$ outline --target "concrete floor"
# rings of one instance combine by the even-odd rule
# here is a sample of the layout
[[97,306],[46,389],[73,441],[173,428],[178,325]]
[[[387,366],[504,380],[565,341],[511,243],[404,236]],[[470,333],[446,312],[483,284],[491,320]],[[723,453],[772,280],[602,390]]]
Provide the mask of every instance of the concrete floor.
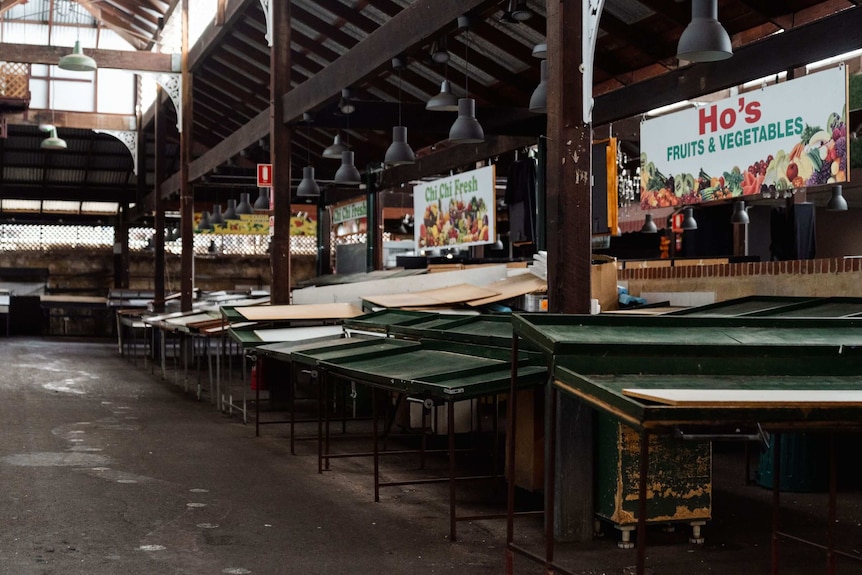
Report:
[[[298,456],[290,456],[285,427],[265,427],[262,438],[254,438],[254,427],[217,411],[208,401],[198,402],[180,387],[118,356],[114,342],[11,338],[0,343],[0,458],[0,575],[157,574],[363,574],[504,573],[505,521],[459,523],[459,542],[448,542],[448,509],[443,485],[383,489],[380,503],[374,503],[369,460],[334,460],[333,470],[319,476],[312,442],[300,442]],[[684,527],[673,533],[650,530],[648,553],[649,573],[669,575],[769,573],[769,490],[744,483],[740,450],[715,450],[714,519],[704,529],[705,545],[689,545]],[[618,575],[633,573],[634,551],[616,549],[617,534],[610,529],[605,537],[583,545],[559,546],[558,559],[576,573]],[[785,521],[794,531],[825,540],[824,494],[785,494]],[[843,549],[862,558],[862,492],[853,484],[840,492],[839,537]],[[785,542],[781,573],[792,575],[826,573],[823,553]],[[518,519],[516,535],[520,543],[541,549],[540,519]],[[463,494],[483,501],[476,509],[502,511],[501,500],[487,490]],[[538,565],[518,557],[515,572],[520,575],[544,573]],[[840,560],[837,573],[862,573],[862,563]],[[496,502],[493,509],[484,505],[489,498]]]

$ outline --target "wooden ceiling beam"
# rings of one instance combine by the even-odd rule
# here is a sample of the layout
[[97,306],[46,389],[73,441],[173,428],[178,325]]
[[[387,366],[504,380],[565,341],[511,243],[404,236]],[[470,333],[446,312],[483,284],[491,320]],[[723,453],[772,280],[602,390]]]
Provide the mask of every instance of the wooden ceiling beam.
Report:
[[[119,69],[133,71],[160,72],[176,72],[171,54],[99,49],[91,49],[87,48],[85,53],[95,59],[100,68]],[[6,60],[22,63],[33,64],[56,65],[62,57],[70,53],[70,48],[59,46],[46,46],[23,44],[0,43],[0,53],[7,54]]]
[[111,114],[64,111],[55,111],[31,108],[27,112],[11,113],[5,114],[8,124],[37,126],[41,124],[51,124],[61,128],[72,128],[98,130],[135,130],[137,121],[134,115]]
[[[450,24],[461,14],[484,4],[488,0],[415,0],[412,4],[377,29],[352,50],[336,60],[312,78],[282,96],[286,122],[294,122],[304,112],[312,110],[334,97],[344,87],[358,83],[364,78],[377,72],[389,63],[392,57],[408,51],[425,37]],[[189,179],[193,182],[240,151],[269,134],[269,109],[263,111],[251,121],[196,160],[190,164]],[[179,175],[175,174],[164,182],[160,191],[164,195],[169,195],[179,189]]]

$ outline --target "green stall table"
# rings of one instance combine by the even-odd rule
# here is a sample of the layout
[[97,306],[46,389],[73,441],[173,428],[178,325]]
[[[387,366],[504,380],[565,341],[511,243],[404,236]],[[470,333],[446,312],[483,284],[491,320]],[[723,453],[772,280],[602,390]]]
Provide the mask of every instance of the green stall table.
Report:
[[[318,438],[319,472],[332,459],[347,457],[372,457],[374,461],[374,499],[379,502],[380,487],[449,482],[450,540],[457,540],[456,525],[458,521],[501,518],[507,515],[457,516],[455,486],[458,481],[499,477],[496,467],[489,476],[458,477],[455,472],[456,403],[484,397],[494,397],[509,390],[512,380],[512,357],[509,349],[431,340],[411,341],[389,337],[351,342],[347,340],[313,349],[290,351],[290,361],[298,368],[316,372],[321,398],[326,397],[328,386],[337,382],[351,382],[370,387],[372,395],[373,449],[371,453],[330,453],[328,425],[324,410],[320,410],[321,418]],[[445,406],[448,444],[449,475],[444,477],[385,482],[380,481],[380,456],[405,452],[381,450],[377,395],[382,393],[395,395],[398,401],[418,402],[427,408]],[[547,370],[538,353],[520,352],[515,363],[520,368],[515,388],[538,386],[546,380]],[[420,451],[421,457],[425,454],[423,433],[423,447]],[[389,430],[387,421],[383,435]],[[495,437],[497,420],[495,416]]]
[[[780,435],[788,431],[831,433],[862,429],[862,332],[854,320],[816,319],[733,318],[589,316],[545,314],[516,314],[513,318],[515,351],[521,337],[544,349],[552,363],[551,391],[546,414],[555,413],[559,393],[572,397],[595,409],[604,420],[618,423],[609,448],[598,454],[597,473],[619,485],[600,486],[595,496],[597,513],[605,513],[607,501],[615,500],[615,511],[635,522],[638,546],[636,574],[645,574],[646,525],[652,520],[665,522],[670,501],[661,501],[669,492],[694,513],[702,500],[697,493],[680,491],[690,476],[710,494],[706,460],[710,440],[768,441],[775,445],[774,477],[780,478]],[[510,535],[507,544],[511,561],[515,552],[567,572],[564,567],[553,564],[553,506],[546,506],[546,536],[550,542],[543,557],[518,546]],[[779,540],[788,540],[814,544],[780,530],[780,479],[773,482],[773,563],[777,565]],[[834,549],[834,521],[827,527],[824,548],[832,565],[837,555],[859,558]],[[835,515],[835,481],[831,482],[829,513]],[[551,445],[546,470],[554,469],[555,445]],[[830,448],[830,468],[834,480],[835,450]],[[704,452],[678,451],[700,443]],[[711,510],[711,502],[702,508],[705,518]],[[608,476],[613,468],[619,469],[615,478]],[[548,415],[552,428],[556,430],[556,421]],[[557,442],[556,431],[548,436]]]

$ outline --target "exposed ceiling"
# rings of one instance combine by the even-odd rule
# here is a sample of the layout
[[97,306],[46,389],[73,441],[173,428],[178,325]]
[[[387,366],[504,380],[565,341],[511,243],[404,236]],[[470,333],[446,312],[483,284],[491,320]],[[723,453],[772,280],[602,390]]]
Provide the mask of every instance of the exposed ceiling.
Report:
[[[347,116],[339,111],[337,90],[311,111],[311,122],[294,122],[292,153],[297,165],[314,164],[320,181],[331,181],[339,162],[320,157],[338,131],[348,137],[360,168],[381,162],[399,113],[409,131],[409,142],[420,157],[443,149],[454,114],[425,111],[424,102],[439,91],[442,79],[449,79],[456,94],[468,93],[477,100],[478,117],[488,135],[536,138],[544,129],[544,117],[526,111],[531,94],[539,80],[539,61],[531,55],[534,45],[545,41],[545,1],[529,0],[530,19],[512,21],[506,0],[486,0],[471,11],[472,26],[460,29],[454,21],[440,29],[416,30],[416,42],[405,54],[407,65],[399,71],[382,64],[350,87],[356,110]],[[675,57],[677,41],[691,18],[690,0],[605,0],[594,66],[595,124],[616,123],[615,133],[637,142],[636,123],[622,120],[658,105],[717,90],[862,46],[862,35],[835,27],[842,22],[851,27],[862,21],[857,0],[719,0],[719,18],[733,40],[736,56],[726,65],[682,65]],[[195,158],[206,155],[237,132],[249,129],[270,107],[270,57],[265,16],[259,0],[223,1],[223,11],[189,56],[194,75],[193,110]],[[31,110],[30,125],[9,125],[8,137],[0,142],[0,198],[62,198],[141,202],[153,188],[153,113],[144,114],[146,161],[138,179],[132,172],[133,161],[125,146],[110,136],[83,129],[62,129],[70,148],[64,151],[40,151],[41,134],[32,120],[39,111]],[[410,0],[291,0],[291,83],[295,87],[314,77],[412,4]],[[77,0],[94,18],[141,50],[150,49],[158,37],[162,20],[178,9],[179,0]],[[268,160],[268,140],[265,136],[223,155],[225,160],[196,181],[196,198],[212,201],[254,184],[251,170],[256,162]],[[169,131],[168,174],[178,171],[175,107],[166,103]],[[431,60],[432,45],[445,42],[450,58],[446,65]],[[0,44],[0,58],[15,62],[15,55]],[[75,126],[75,121],[57,115],[57,126]],[[1,14],[20,0],[0,0]],[[764,48],[764,42],[776,42],[777,49]],[[835,29],[828,42],[822,40],[829,29]]]

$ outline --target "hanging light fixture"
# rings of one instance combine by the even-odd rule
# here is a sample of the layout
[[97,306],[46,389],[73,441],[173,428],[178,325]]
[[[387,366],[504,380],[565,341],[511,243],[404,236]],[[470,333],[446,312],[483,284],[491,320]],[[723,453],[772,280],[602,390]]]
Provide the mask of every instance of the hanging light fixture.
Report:
[[401,113],[402,109],[401,102],[401,72],[405,65],[405,63],[402,57],[397,57],[392,59],[392,65],[394,69],[398,71],[398,82],[399,86],[398,95],[398,125],[393,127],[393,141],[386,151],[384,159],[385,164],[392,166],[411,164],[415,162],[415,154],[407,142],[407,128],[403,125]]
[[653,234],[658,232],[657,226],[653,220],[652,215],[648,213],[644,217],[644,223],[640,231],[642,233]]
[[426,110],[433,111],[458,111],[458,98],[452,93],[450,84],[448,80],[444,79],[441,84],[441,88],[439,93],[427,101],[426,106]]
[[543,42],[535,45],[532,51],[532,57],[540,59],[547,59],[547,43]]
[[224,213],[223,216],[225,220],[240,220],[239,216],[237,213],[237,203],[235,199],[227,199],[227,208]]
[[346,131],[348,140],[347,149],[342,152],[341,157],[342,162],[334,177],[334,182],[343,185],[360,185],[362,180],[361,175],[354,164],[354,153],[349,150],[349,115],[347,115],[347,122]]
[[740,200],[735,202],[733,212],[731,219],[731,223],[734,224],[744,225],[749,223],[750,220],[745,207],[745,202]]
[[530,99],[529,106],[529,111],[536,113],[543,114],[547,113],[547,93],[548,71],[548,63],[546,59],[542,59],[540,63],[540,82],[533,92]]
[[67,149],[67,142],[58,136],[56,125],[42,125],[39,129],[50,134],[49,136],[43,139],[40,145],[40,149],[53,150],[62,150]]
[[303,169],[303,177],[297,188],[297,195],[300,197],[312,197],[321,195],[319,186],[315,180],[315,176],[314,167],[310,165],[310,124],[312,120],[312,116],[307,113],[303,115],[306,125],[306,140],[307,164]]
[[214,227],[210,220],[209,212],[205,210],[201,213],[201,218],[198,225],[198,231],[210,231],[214,229]]
[[247,214],[254,214],[254,209],[250,202],[250,193],[246,192],[242,192],[240,202],[235,211],[236,215]]
[[831,189],[831,196],[826,206],[826,211],[848,211],[848,204],[842,193],[842,185],[834,185]]
[[447,48],[447,38],[444,34],[432,43],[431,52],[431,58],[434,63],[440,64],[444,64],[448,63],[450,59],[450,55]]
[[86,72],[93,72],[97,70],[97,65],[94,59],[84,54],[79,40],[76,40],[72,53],[64,55],[58,62],[58,67],[64,70]]
[[684,217],[681,227],[683,231],[688,231],[697,230],[698,228],[697,222],[693,215],[693,207],[686,207],[683,209]]
[[324,149],[322,155],[324,158],[341,159],[342,155],[342,152],[347,151],[347,146],[342,141],[340,134],[336,134],[334,138],[333,144]]
[[361,175],[354,164],[354,153],[350,150],[342,152],[342,163],[334,177],[334,182],[339,184],[348,185],[356,185],[361,184]]
[[269,210],[270,206],[269,195],[269,188],[263,187],[259,187],[259,195],[254,204],[253,205],[253,209],[262,211],[265,210]]
[[352,94],[350,90],[346,88],[341,90],[341,97],[339,103],[339,109],[342,114],[347,115],[351,114],[356,110],[355,105],[352,101]]
[[214,225],[222,225],[226,222],[223,216],[221,205],[218,205],[214,205],[212,214],[210,218],[210,223]]
[[469,98],[468,82],[469,78],[469,66],[468,59],[470,19],[467,15],[458,17],[458,27],[465,31],[465,97],[458,100],[458,117],[450,129],[449,140],[458,143],[478,143],[484,141],[484,131],[475,116],[475,100]]
[[718,9],[717,0],[692,0],[692,20],[682,33],[678,43],[677,59],[692,62],[709,62],[727,59],[731,57],[733,53],[731,39],[726,31],[718,20]]
[[517,22],[522,22],[528,20],[533,16],[533,12],[528,8],[526,0],[510,0],[509,5],[509,11],[513,20]]
[[[97,70],[97,65],[94,59],[84,54],[80,42],[80,26],[77,27],[77,36],[72,52],[61,57],[58,63],[58,67],[64,70],[84,72],[93,72]],[[74,2],[72,6],[76,5]]]

